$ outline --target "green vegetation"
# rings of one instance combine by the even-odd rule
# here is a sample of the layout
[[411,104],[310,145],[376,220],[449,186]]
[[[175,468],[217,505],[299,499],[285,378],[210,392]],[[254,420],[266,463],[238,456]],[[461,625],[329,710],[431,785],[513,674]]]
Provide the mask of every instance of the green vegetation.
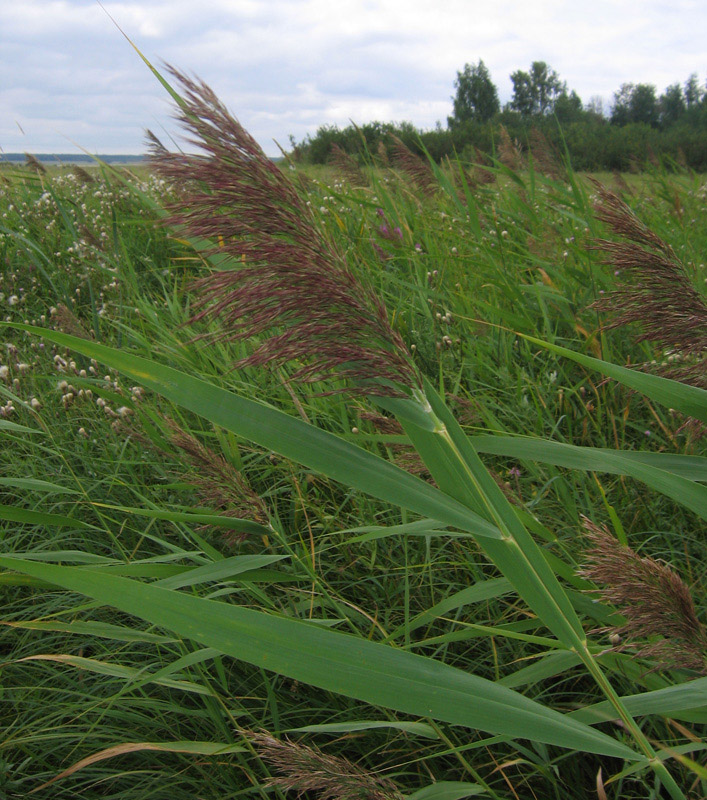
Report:
[[514,95],[502,110],[497,89],[484,62],[480,59],[477,64],[466,64],[454,81],[453,111],[444,129],[439,123],[435,130],[418,130],[410,123],[395,124],[374,122],[358,127],[322,126],[316,133],[294,147],[295,155],[307,163],[322,164],[331,158],[334,145],[363,161],[365,152],[378,153],[380,146],[390,150],[392,137],[396,136],[419,154],[427,152],[439,163],[444,157],[478,161],[481,154],[498,157],[502,130],[525,151],[532,151],[538,132],[559,152],[568,154],[575,169],[598,171],[602,170],[641,171],[648,165],[707,171],[707,91],[694,73],[683,85],[673,83],[659,97],[653,85],[626,83],[616,91],[610,113],[605,115],[601,98],[593,98],[585,105],[575,91],[571,91],[555,71],[542,61],[533,62],[528,71],[518,70],[511,75]]
[[332,798],[694,797],[707,792],[703,738],[707,716],[705,604],[707,462],[700,434],[707,419],[704,382],[707,183],[698,175],[657,170],[605,189],[577,174],[540,141],[527,162],[507,134],[498,158],[478,162],[421,160],[399,140],[389,146],[394,168],[359,164],[342,150],[327,171],[274,166],[204,89],[183,80],[182,120],[204,144],[209,159],[174,156],[156,144],[154,171],[15,170],[0,177],[0,303],[5,321],[0,359],[0,507],[3,663],[1,792],[8,798],[282,797],[291,790]]

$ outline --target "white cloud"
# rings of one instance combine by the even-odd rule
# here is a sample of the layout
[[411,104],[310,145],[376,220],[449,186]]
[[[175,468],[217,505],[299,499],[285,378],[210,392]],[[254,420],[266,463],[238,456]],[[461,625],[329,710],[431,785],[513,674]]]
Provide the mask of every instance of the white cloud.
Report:
[[[409,120],[421,127],[431,127],[450,113],[454,77],[464,63],[484,59],[504,101],[511,96],[510,72],[545,59],[584,100],[600,94],[608,106],[614,91],[626,81],[655,83],[659,91],[697,70],[704,81],[705,58],[702,33],[707,27],[707,8],[702,1],[598,0],[592,2],[489,0],[359,0],[194,0],[104,0],[105,9],[156,65],[162,59],[205,79],[271,154],[277,152],[270,140],[286,142],[289,132],[300,138],[323,124],[347,125],[348,121]],[[101,152],[141,152],[143,128],[170,125],[165,93],[95,0],[5,0],[0,31],[4,78],[0,91],[0,147],[5,150],[66,151],[66,137]]]

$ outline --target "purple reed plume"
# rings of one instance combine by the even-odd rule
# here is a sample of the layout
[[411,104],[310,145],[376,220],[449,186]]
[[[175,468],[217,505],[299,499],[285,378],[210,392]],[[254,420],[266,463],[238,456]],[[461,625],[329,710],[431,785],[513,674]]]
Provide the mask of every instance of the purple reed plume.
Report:
[[255,349],[234,367],[296,363],[291,379],[310,383],[333,377],[352,381],[354,394],[403,396],[407,387],[420,386],[420,380],[400,335],[392,329],[385,308],[371,288],[362,285],[347,267],[343,254],[325,234],[293,184],[203,82],[192,80],[170,67],[184,94],[177,117],[203,154],[169,153],[151,133],[152,162],[157,172],[173,184],[178,199],[167,207],[171,214],[168,223],[180,227],[187,236],[210,243],[204,253],[218,258],[218,268],[193,284],[194,323],[204,320],[218,321],[219,329],[204,336],[212,340],[256,339]]

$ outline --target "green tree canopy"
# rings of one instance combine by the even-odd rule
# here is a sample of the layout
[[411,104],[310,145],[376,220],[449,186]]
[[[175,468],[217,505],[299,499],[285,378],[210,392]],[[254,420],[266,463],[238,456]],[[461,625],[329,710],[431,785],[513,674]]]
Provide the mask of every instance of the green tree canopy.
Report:
[[658,125],[659,111],[655,86],[647,84],[624,83],[614,96],[614,104],[611,116],[612,123],[619,125],[625,125],[631,123],[645,123],[654,127]]
[[659,112],[661,125],[668,126],[674,123],[683,116],[687,108],[683,94],[683,90],[678,82],[667,87],[659,100]]
[[543,61],[534,61],[529,72],[518,70],[510,75],[513,86],[513,97],[510,103],[510,109],[518,112],[523,116],[545,115],[552,112],[556,101],[562,94],[567,92],[566,85],[560,81],[559,75]]
[[700,86],[697,74],[693,72],[684,85],[684,97],[687,108],[693,108],[700,105],[705,95],[705,90]]
[[562,123],[574,122],[580,120],[584,112],[582,101],[578,94],[573,90],[569,93],[565,90],[555,100],[553,110],[558,120]]
[[471,120],[485,122],[500,110],[497,88],[492,81],[488,70],[481,58],[477,64],[471,65],[466,63],[462,71],[458,72],[454,85],[456,89],[456,95],[452,98],[454,105],[453,115],[447,119],[450,127]]

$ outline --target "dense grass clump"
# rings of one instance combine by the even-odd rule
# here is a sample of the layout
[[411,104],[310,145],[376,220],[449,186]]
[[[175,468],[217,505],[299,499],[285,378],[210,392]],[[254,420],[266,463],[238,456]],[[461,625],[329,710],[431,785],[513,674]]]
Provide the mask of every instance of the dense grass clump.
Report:
[[[326,798],[425,796],[431,783],[448,797],[699,797],[707,791],[701,757],[707,708],[705,681],[706,460],[703,456],[707,183],[698,175],[599,176],[593,184],[550,153],[524,163],[510,150],[485,164],[422,161],[399,141],[389,166],[350,164],[342,152],[337,166],[319,171],[272,165],[206,87],[182,79],[181,120],[202,145],[202,156],[172,155],[157,144],[153,170],[17,170],[0,175],[0,304],[5,322],[0,360],[0,494],[3,677],[0,793],[12,797],[216,798],[301,792]],[[659,286],[669,323],[661,328],[661,309],[648,287]]]

